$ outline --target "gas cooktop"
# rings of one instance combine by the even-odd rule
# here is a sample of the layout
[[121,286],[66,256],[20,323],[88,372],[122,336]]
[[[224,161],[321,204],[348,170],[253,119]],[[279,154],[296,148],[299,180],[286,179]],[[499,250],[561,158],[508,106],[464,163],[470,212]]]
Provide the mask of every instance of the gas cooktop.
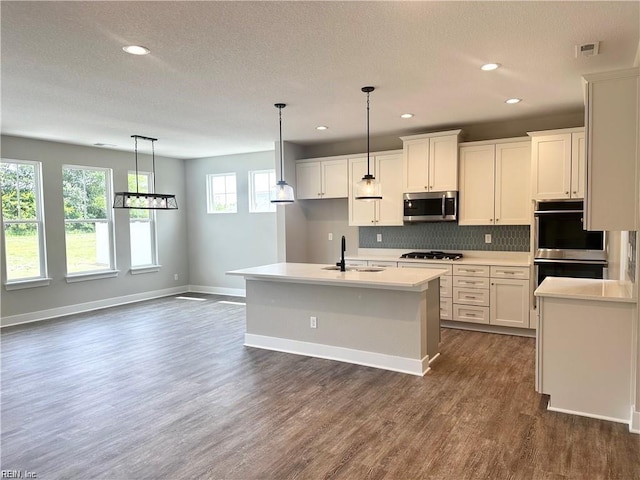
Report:
[[401,258],[422,259],[452,260],[456,260],[463,257],[463,253],[457,253],[438,251],[430,251],[426,252],[412,252],[406,253],[401,255]]

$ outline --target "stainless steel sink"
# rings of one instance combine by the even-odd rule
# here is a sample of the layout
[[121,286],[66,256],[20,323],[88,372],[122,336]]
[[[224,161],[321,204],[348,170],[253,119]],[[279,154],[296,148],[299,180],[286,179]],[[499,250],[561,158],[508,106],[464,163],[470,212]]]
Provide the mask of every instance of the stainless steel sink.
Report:
[[[366,267],[346,267],[346,271],[369,272],[378,272],[386,270],[384,268],[376,267],[368,267],[364,266]],[[323,270],[328,270],[337,271],[341,270],[339,266],[328,266],[326,267],[322,267]]]

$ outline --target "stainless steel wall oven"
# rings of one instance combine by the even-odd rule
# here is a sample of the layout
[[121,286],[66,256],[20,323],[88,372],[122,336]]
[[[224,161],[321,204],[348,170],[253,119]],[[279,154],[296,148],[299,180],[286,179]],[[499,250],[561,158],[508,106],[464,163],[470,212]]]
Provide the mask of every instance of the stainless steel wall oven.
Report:
[[574,277],[583,278],[607,278],[606,240],[604,231],[586,231],[583,226],[584,210],[582,201],[548,201],[537,203],[535,213],[535,251],[534,264],[536,268],[536,284],[539,285],[546,276]]

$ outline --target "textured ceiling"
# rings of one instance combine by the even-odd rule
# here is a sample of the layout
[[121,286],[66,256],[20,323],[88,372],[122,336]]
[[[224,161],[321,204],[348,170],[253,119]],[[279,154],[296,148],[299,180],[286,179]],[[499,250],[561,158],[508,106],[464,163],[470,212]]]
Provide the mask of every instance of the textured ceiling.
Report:
[[[367,84],[377,87],[371,95],[371,126],[372,136],[424,131],[475,123],[574,111],[582,107],[581,74],[632,67],[638,49],[640,32],[640,2],[320,2],[170,2],[124,1],[108,2],[1,2],[1,43],[2,133],[88,145],[97,143],[114,144],[117,149],[132,150],[131,134],[159,137],[156,153],[183,159],[272,149],[278,134],[276,101],[289,104],[283,111],[284,140],[307,145],[363,137],[366,131],[365,96],[359,89]],[[574,46],[588,41],[600,41],[600,56],[575,59]],[[123,53],[122,45],[143,44],[152,54],[140,57]],[[479,67],[490,60],[504,65],[496,72],[482,72]],[[522,97],[520,105],[505,105],[505,98]],[[408,121],[398,116],[407,111],[416,115]],[[325,124],[330,128],[322,133],[314,127]]]

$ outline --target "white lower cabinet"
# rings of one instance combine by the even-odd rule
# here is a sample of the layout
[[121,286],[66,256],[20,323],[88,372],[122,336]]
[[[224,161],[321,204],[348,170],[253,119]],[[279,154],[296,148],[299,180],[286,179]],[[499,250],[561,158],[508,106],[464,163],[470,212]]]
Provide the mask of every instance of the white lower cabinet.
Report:
[[492,278],[490,289],[490,324],[495,325],[523,328],[529,328],[529,300],[530,296],[529,287],[529,280],[508,279],[498,278]]

